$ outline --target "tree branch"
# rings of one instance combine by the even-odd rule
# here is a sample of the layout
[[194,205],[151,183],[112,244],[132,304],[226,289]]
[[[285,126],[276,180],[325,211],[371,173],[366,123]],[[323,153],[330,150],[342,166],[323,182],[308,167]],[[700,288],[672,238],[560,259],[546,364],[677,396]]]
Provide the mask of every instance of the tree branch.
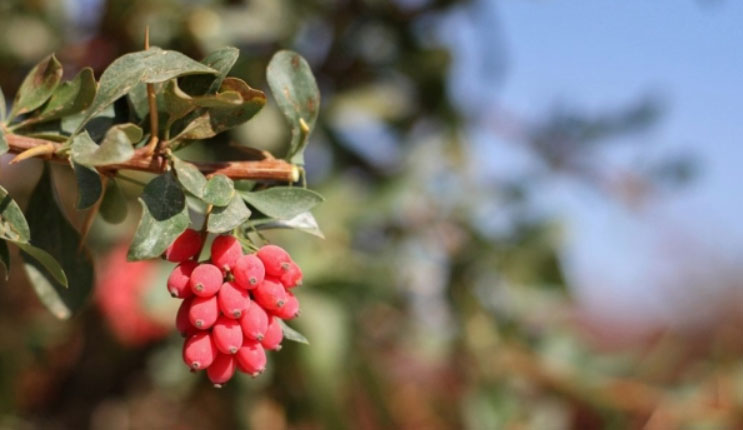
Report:
[[[274,180],[288,182],[296,182],[299,178],[299,171],[297,167],[283,160],[271,159],[262,159],[264,160],[212,162],[208,163],[190,161],[202,172],[207,175],[221,174],[233,179]],[[123,163],[96,167],[101,172],[116,170],[130,170],[145,171],[155,173],[163,173],[166,169],[166,162],[162,156],[150,154],[145,146],[136,150],[133,158]],[[56,149],[60,148],[60,143],[10,133],[6,133],[5,136],[11,153],[19,153],[35,147],[53,145]],[[59,162],[67,163],[69,159],[53,154],[42,154],[37,157]]]

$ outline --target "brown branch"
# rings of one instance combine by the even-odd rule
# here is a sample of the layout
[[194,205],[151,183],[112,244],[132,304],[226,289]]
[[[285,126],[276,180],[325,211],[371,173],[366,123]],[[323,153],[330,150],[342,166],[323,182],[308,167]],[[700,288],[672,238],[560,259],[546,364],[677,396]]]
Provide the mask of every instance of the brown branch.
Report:
[[[233,179],[272,180],[287,182],[296,182],[299,178],[299,171],[297,167],[283,160],[271,159],[262,159],[264,160],[212,162],[207,163],[199,162],[191,162],[203,173],[207,175],[222,174]],[[133,158],[124,163],[102,166],[98,166],[98,170],[102,172],[116,170],[133,170],[160,173],[164,172],[167,164],[162,156],[149,154],[146,148],[141,148],[136,150]],[[9,147],[9,152],[18,153],[43,145],[47,146],[51,144],[58,150],[60,143],[10,133],[6,133],[5,137]],[[55,154],[42,154],[38,157],[68,164],[68,158]]]

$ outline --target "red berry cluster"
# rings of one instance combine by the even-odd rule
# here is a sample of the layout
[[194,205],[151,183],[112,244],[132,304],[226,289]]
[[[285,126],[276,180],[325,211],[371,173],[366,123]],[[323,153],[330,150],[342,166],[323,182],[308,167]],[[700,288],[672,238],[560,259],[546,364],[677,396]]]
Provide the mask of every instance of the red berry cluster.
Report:
[[275,245],[264,246],[254,254],[243,254],[241,245],[233,236],[223,235],[216,237],[211,247],[211,262],[195,262],[202,245],[202,237],[198,232],[188,229],[164,252],[167,260],[180,263],[169,276],[166,287],[172,296],[183,300],[176,317],[176,327],[185,338],[183,360],[193,370],[206,369],[209,378],[216,386],[227,382],[233,375],[236,369],[254,376],[262,373],[266,364],[265,350],[278,350],[283,337],[280,321],[294,318],[299,313],[299,302],[290,289],[301,284],[302,272],[286,251]]

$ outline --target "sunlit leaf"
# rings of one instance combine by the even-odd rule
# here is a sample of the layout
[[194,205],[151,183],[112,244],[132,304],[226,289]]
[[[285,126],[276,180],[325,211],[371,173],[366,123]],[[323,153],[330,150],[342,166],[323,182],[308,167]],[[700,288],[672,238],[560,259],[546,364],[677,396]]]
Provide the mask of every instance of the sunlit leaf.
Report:
[[174,166],[177,178],[181,185],[189,192],[195,196],[201,198],[203,195],[207,181],[205,177],[196,166],[191,163],[181,160],[174,156]]
[[191,96],[180,89],[175,79],[165,84],[161,97],[161,108],[168,117],[164,127],[169,128],[176,121],[184,117],[191,112],[200,107],[207,108],[217,108],[232,109],[241,105],[243,101],[241,94],[236,91],[226,91],[215,94],[209,94],[202,96]]
[[91,104],[95,96],[97,85],[91,68],[85,68],[78,73],[71,81],[65,82],[60,85],[56,88],[49,101],[34,118],[36,122],[52,120],[83,111]]
[[16,202],[11,198],[6,189],[0,186],[0,238],[18,242],[28,242],[31,237],[29,226],[22,211]]
[[68,287],[68,280],[63,269],[54,257],[43,249],[39,248],[27,243],[16,242],[15,244],[22,250],[24,254],[32,258],[44,268],[46,272],[52,276],[54,280],[64,287]]
[[37,64],[24,79],[17,93],[11,110],[10,117],[12,119],[19,115],[27,113],[41,106],[51,97],[61,80],[63,72],[62,66],[54,55],[50,55]]
[[209,216],[207,224],[207,230],[212,233],[222,233],[230,231],[239,226],[248,219],[251,213],[243,201],[239,196],[235,195],[226,207],[215,208]]
[[99,172],[92,168],[72,162],[77,184],[77,196],[76,209],[83,210],[92,207],[99,199],[103,191],[102,181]]
[[234,65],[238,58],[239,54],[239,50],[234,47],[224,47],[211,53],[201,61],[201,63],[217,71],[216,77],[204,75],[196,75],[186,76],[182,78],[179,84],[183,91],[191,95],[201,95],[209,93],[215,93],[220,87],[222,82]]
[[152,179],[145,187],[142,193],[141,200],[145,203],[148,208],[148,212],[156,221],[163,221],[175,216],[180,213],[186,208],[185,195],[179,183],[171,172],[166,172]]
[[299,332],[287,325],[284,321],[279,319],[279,323],[281,327],[283,335],[285,339],[300,343],[309,345],[309,342],[307,338]]
[[155,258],[161,255],[172,242],[184,231],[188,228],[190,221],[188,214],[188,209],[184,206],[181,212],[170,218],[160,221],[156,220],[150,213],[143,199],[139,199],[142,209],[142,216],[127,255],[128,260],[133,261]]
[[323,239],[325,238],[314,216],[309,212],[305,212],[287,220],[262,219],[250,222],[250,225],[259,230],[282,229],[291,229],[305,232]]
[[303,188],[277,186],[262,191],[250,192],[241,191],[240,194],[244,200],[264,214],[272,218],[281,219],[290,219],[304,212],[308,211],[325,200],[321,195],[313,191]]
[[133,144],[139,141],[142,137],[142,130],[134,124],[122,124],[110,128],[104,137],[101,145],[96,145],[95,143],[86,132],[77,135],[72,141],[71,152],[71,156],[74,161],[78,163],[90,166],[97,166],[121,163],[125,162],[132,158],[134,154],[134,149]]
[[235,194],[234,185],[233,181],[229,178],[220,174],[210,178],[206,184],[202,197],[205,202],[220,207],[227,206],[232,201]]

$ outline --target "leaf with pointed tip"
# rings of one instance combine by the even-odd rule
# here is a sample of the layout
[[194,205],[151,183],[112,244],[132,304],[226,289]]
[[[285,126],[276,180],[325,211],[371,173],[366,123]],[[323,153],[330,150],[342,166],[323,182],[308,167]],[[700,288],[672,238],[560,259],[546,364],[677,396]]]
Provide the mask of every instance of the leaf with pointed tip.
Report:
[[176,80],[171,80],[166,83],[161,96],[161,110],[168,116],[165,126],[168,130],[174,122],[184,117],[191,112],[200,107],[211,108],[225,108],[230,109],[241,105],[243,100],[241,94],[235,91],[226,91],[216,94],[210,94],[202,96],[190,96],[179,88]]
[[11,198],[6,189],[0,186],[0,239],[4,239],[21,242],[28,242],[31,237],[30,229],[26,219],[22,211],[16,202]]
[[84,68],[70,81],[63,83],[56,88],[48,103],[46,103],[39,114],[33,118],[33,122],[37,122],[48,121],[84,111],[92,102],[95,96],[97,87],[92,68]]
[[219,207],[214,209],[208,217],[207,228],[209,232],[218,234],[227,232],[239,226],[249,218],[251,213],[245,204],[239,196],[235,195],[226,207]]
[[83,123],[98,114],[107,106],[128,93],[139,83],[158,83],[181,76],[195,74],[217,74],[215,70],[195,61],[176,51],[164,50],[154,47],[148,50],[126,54],[114,61],[103,73],[100,78],[98,91],[92,104],[87,110]]
[[292,138],[287,158],[291,162],[297,164],[304,164],[303,152],[308,140],[308,136],[314,127],[319,112],[320,94],[314,76],[306,60],[296,52],[283,50],[276,53],[271,60],[267,68],[267,79],[273,95],[282,112],[292,127]]
[[279,323],[281,327],[284,338],[292,341],[304,344],[309,345],[309,342],[307,338],[299,332],[286,324],[283,320],[279,319]]
[[116,181],[113,178],[108,181],[103,199],[99,208],[99,213],[106,222],[113,224],[117,224],[121,222],[127,217],[128,207],[126,199]]
[[19,115],[30,112],[41,106],[51,97],[61,80],[63,72],[62,66],[53,54],[41,61],[31,70],[22,83],[16,95],[10,115],[10,120]]
[[240,194],[244,200],[264,214],[272,218],[281,219],[290,219],[304,212],[308,211],[325,200],[322,196],[315,192],[304,188],[277,186],[262,191],[250,192],[241,191]]
[[77,184],[77,190],[78,194],[77,198],[76,207],[79,210],[87,209],[93,206],[99,199],[103,191],[103,187],[100,175],[96,169],[76,163],[72,162]]
[[142,194],[141,199],[147,206],[149,214],[157,221],[163,221],[175,216],[180,213],[186,208],[185,201],[185,195],[179,183],[171,172],[166,172],[152,179],[145,187]]
[[176,157],[173,158],[175,171],[178,180],[183,187],[189,192],[195,196],[200,198],[203,197],[204,189],[207,183],[205,176],[201,173],[197,167],[191,163],[182,160]]
[[59,283],[66,288],[68,287],[68,280],[63,269],[54,257],[43,249],[34,246],[28,243],[14,242],[23,252],[26,255],[32,258],[37,262],[45,269],[47,273],[51,275],[55,281]]
[[6,241],[2,240],[0,243],[0,266],[2,267],[4,275],[4,279],[7,281],[9,277],[10,263],[10,258],[8,246]]
[[159,257],[176,238],[188,228],[190,221],[188,213],[188,209],[184,206],[181,212],[170,218],[160,221],[156,219],[150,214],[147,204],[140,198],[139,200],[142,207],[142,215],[133,240],[130,246],[127,257],[128,261],[134,261],[154,258]]
[[0,155],[4,154],[8,152],[9,148],[6,137],[5,136],[3,128],[0,125]]
[[320,229],[316,220],[310,212],[305,212],[287,220],[276,220],[268,218],[254,221],[251,221],[250,225],[259,230],[282,229],[292,229],[301,231],[313,235],[322,239],[326,238]]
[[139,141],[142,137],[142,129],[131,123],[117,125],[109,129],[100,145],[96,145],[86,132],[79,134],[73,138],[71,148],[71,156],[74,161],[78,163],[90,166],[97,166],[121,163],[125,162],[132,158],[134,154],[134,149],[133,144]]
[[210,178],[206,184],[202,198],[207,203],[219,207],[227,206],[232,200],[235,193],[234,184],[231,179],[224,175],[219,174]]
[[239,50],[234,47],[224,47],[211,53],[201,61],[201,63],[217,71],[216,77],[201,75],[192,75],[181,78],[180,86],[188,95],[201,95],[209,93],[215,93],[220,87],[222,82],[234,65],[238,58],[239,54]]

